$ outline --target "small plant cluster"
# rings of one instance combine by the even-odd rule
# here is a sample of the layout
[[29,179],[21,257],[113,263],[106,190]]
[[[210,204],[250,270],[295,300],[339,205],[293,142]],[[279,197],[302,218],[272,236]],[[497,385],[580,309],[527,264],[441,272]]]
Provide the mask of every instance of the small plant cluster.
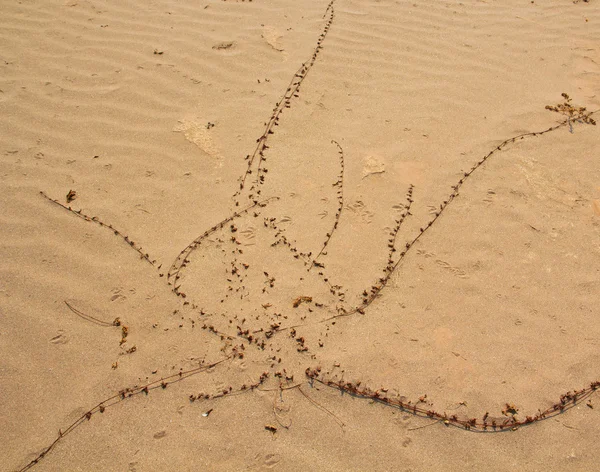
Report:
[[321,255],[326,255],[326,249],[335,231],[338,227],[344,203],[343,190],[344,166],[344,153],[342,148],[338,142],[332,139],[332,143],[338,147],[338,151],[340,164],[340,172],[336,181],[333,185],[336,189],[338,203],[338,207],[335,214],[333,227],[331,231],[326,234],[326,238],[321,250],[315,257],[309,267],[309,271],[314,267],[322,267],[324,266],[317,261]]
[[547,105],[544,109],[558,113],[567,117],[569,121],[578,121],[587,124],[596,125],[595,120],[591,116],[592,112],[587,112],[586,107],[576,107],[572,105],[572,100],[567,93],[563,93],[560,95],[564,98],[564,102],[556,105]]
[[[464,418],[436,411],[426,407],[427,395],[423,395],[416,401],[409,401],[388,395],[388,389],[373,390],[362,385],[362,382],[350,382],[326,378],[321,373],[321,367],[308,368],[305,373],[308,378],[330,388],[334,388],[358,398],[368,399],[388,406],[395,407],[412,414],[437,420],[447,426],[454,426],[469,430],[492,432],[511,430],[516,431],[519,427],[544,420],[557,415],[576,405],[591,395],[600,388],[600,381],[591,382],[589,386],[578,390],[570,391],[560,396],[559,401],[543,411],[539,409],[536,414],[527,416],[523,419],[517,416],[519,409],[512,404],[507,403],[502,411],[502,417],[491,417],[488,411],[480,417]],[[591,402],[587,402],[588,407],[592,408]]]
[[217,393],[212,394],[204,392],[201,392],[197,394],[190,394],[188,397],[191,403],[198,401],[205,400],[212,400],[245,392],[255,390],[266,382],[269,377],[269,372],[264,372],[257,381],[252,383],[247,384],[243,384],[237,389],[233,389],[232,385],[227,388],[223,389]]
[[[157,260],[150,258],[149,254],[144,251],[141,246],[132,240],[122,232],[111,225],[105,223],[96,216],[90,216],[86,214],[81,210],[75,210],[70,206],[64,205],[57,200],[51,198],[42,191],[39,192],[44,198],[68,211],[72,214],[84,220],[98,225],[111,231],[116,236],[122,239],[125,243],[136,251],[141,256],[139,257],[154,267]],[[69,202],[73,200],[75,193],[72,189],[67,196],[67,201]]]
[[[394,262],[394,253],[397,251],[396,246],[396,242],[398,234],[405,219],[412,214],[410,213],[410,209],[413,202],[413,195],[414,187],[411,183],[407,192],[406,199],[407,202],[404,206],[404,211],[401,212],[400,217],[395,220],[395,225],[389,235],[388,244],[389,251],[387,264],[383,271],[387,274],[393,272]],[[400,255],[403,255],[401,251]]]
[[[325,15],[329,14],[323,30],[318,39],[317,44],[310,59],[302,64],[294,75],[287,88],[282,98],[278,101],[273,109],[273,113],[268,121],[264,123],[265,127],[263,133],[256,141],[257,145],[252,154],[248,154],[245,158],[248,162],[246,171],[240,180],[239,186],[239,190],[234,194],[234,198],[239,197],[246,186],[246,181],[253,172],[253,166],[258,157],[255,173],[256,171],[256,176],[250,187],[249,192],[248,199],[255,201],[261,193],[260,186],[264,185],[266,175],[268,171],[264,164],[266,160],[265,151],[270,148],[267,143],[269,136],[275,133],[275,126],[279,126],[280,117],[284,110],[291,108],[292,98],[299,98],[300,87],[316,60],[323,47],[322,44],[325,39],[334,19],[334,0],[331,0],[327,8]],[[239,206],[239,198],[236,202],[236,206]]]
[[[198,367],[191,369],[185,371],[181,370],[176,374],[150,382],[144,385],[124,388],[117,393],[105,399],[83,414],[65,429],[60,429],[57,436],[54,441],[25,466],[18,471],[23,472],[32,468],[41,460],[64,438],[85,422],[91,420],[93,416],[99,413],[104,413],[106,409],[132,397],[142,394],[148,395],[152,390],[161,389],[166,389],[169,385],[214,368],[231,358],[231,355],[225,358],[210,364],[201,363]],[[224,391],[208,397],[211,398],[218,398],[226,395]],[[253,389],[252,385],[238,391],[249,391]],[[264,380],[261,376],[258,385],[262,384]],[[228,389],[226,394],[231,394],[233,390]]]

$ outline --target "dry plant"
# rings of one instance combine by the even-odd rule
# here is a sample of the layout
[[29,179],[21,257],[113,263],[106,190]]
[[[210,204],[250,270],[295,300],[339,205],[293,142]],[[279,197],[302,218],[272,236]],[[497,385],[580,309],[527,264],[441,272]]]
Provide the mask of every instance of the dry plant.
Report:
[[[563,94],[564,102],[547,108],[566,117],[562,121],[544,130],[526,133],[506,139],[483,156],[462,175],[417,234],[399,243],[404,221],[411,216],[411,210],[416,188],[410,184],[387,241],[387,258],[382,268],[383,275],[374,275],[374,283],[356,297],[361,301],[356,307],[346,304],[344,290],[325,273],[325,264],[319,260],[326,256],[329,245],[335,243],[334,235],[340,223],[344,206],[344,150],[337,141],[331,141],[337,147],[340,171],[333,185],[337,199],[337,207],[331,226],[314,257],[312,251],[302,250],[288,238],[276,218],[263,217],[263,227],[273,235],[274,241],[270,247],[285,247],[291,264],[302,264],[304,275],[314,277],[326,286],[335,301],[334,316],[308,318],[304,314],[285,324],[286,317],[276,312],[264,327],[252,326],[244,319],[230,318],[221,326],[203,309],[198,313],[206,320],[201,327],[223,344],[223,358],[209,363],[202,362],[196,367],[145,384],[128,387],[97,403],[69,426],[60,430],[55,440],[34,459],[18,470],[28,470],[37,464],[65,437],[106,409],[129,398],[159,390],[203,372],[216,369],[234,359],[243,359],[252,348],[262,352],[272,346],[277,334],[286,333],[302,360],[314,365],[315,354],[310,354],[310,343],[296,331],[298,327],[313,324],[335,322],[337,318],[366,314],[366,310],[379,298],[400,265],[415,244],[443,215],[445,211],[459,195],[462,185],[491,158],[517,141],[541,136],[576,123],[595,125],[592,114],[583,107],[575,107],[567,94]],[[142,247],[123,232],[95,217],[68,206],[76,195],[70,191],[65,205],[41,192],[43,197],[76,217],[110,231],[127,246],[136,251],[140,258],[158,270],[158,276],[165,280],[181,303],[197,308],[193,294],[184,292],[182,288],[184,274],[196,250],[203,246],[209,237],[224,234],[222,241],[231,244],[232,261],[228,269],[231,292],[234,285],[243,286],[247,271],[253,270],[243,257],[236,221],[246,215],[258,218],[263,210],[279,197],[261,197],[268,172],[266,166],[269,137],[277,131],[282,113],[291,108],[299,94],[301,85],[314,65],[335,19],[335,0],[331,0],[324,14],[325,22],[311,57],[298,68],[269,118],[253,152],[246,156],[247,168],[239,180],[239,188],[232,197],[237,208],[245,201],[246,205],[207,230],[182,249],[167,271],[163,271]],[[387,395],[387,389],[372,390],[359,382],[348,383],[317,367],[307,366],[304,380],[294,382],[294,376],[285,369],[285,359],[272,355],[270,370],[264,372],[254,382],[233,386],[214,392],[205,391],[189,394],[191,403],[254,391],[271,379],[277,392],[316,382],[359,398],[365,398],[418,415],[434,419],[445,425],[460,427],[466,430],[495,431],[513,430],[563,412],[593,394],[600,386],[600,381],[591,382],[587,387],[563,394],[557,403],[522,418],[518,416],[518,407],[507,402],[501,416],[492,416],[488,413],[475,417],[460,417],[428,409],[424,397],[412,402]],[[314,313],[325,308],[313,295],[303,294],[290,303],[292,313]],[[79,317],[102,327],[119,327],[123,344],[130,330],[117,319],[112,322],[86,315],[71,303],[65,302],[70,310]],[[264,282],[261,294],[268,294],[278,283],[276,276],[259,267]],[[301,390],[303,395],[314,405],[332,414]],[[268,423],[264,428],[274,434],[279,428]],[[269,301],[261,305],[264,310],[276,310]],[[236,328],[236,332],[227,333],[227,327]],[[275,411],[275,417],[282,427],[289,428],[280,422]],[[135,352],[135,346],[128,351]]]

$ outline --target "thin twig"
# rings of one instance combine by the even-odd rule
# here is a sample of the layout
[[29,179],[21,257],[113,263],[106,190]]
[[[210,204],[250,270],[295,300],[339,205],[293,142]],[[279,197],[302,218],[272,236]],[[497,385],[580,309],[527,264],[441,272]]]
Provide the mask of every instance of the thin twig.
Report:
[[117,326],[116,322],[107,322],[96,318],[90,315],[84,313],[75,308],[66,301],[63,301],[71,311],[83,319],[104,327],[110,327]]
[[314,405],[334,418],[337,423],[343,428],[345,425],[338,417],[329,410],[311,398],[302,390],[300,386],[297,387],[301,394]]

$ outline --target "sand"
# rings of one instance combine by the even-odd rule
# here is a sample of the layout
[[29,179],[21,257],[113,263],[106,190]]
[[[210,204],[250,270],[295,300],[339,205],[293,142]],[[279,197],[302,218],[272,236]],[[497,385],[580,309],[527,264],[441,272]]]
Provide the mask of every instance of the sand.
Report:
[[0,18],[0,419],[1,470],[80,471],[237,470],[595,470],[598,460],[600,400],[595,392],[558,415],[501,433],[482,434],[345,393],[305,376],[306,369],[320,368],[320,380],[356,384],[390,398],[463,419],[520,421],[552,406],[565,392],[586,388],[599,379],[600,207],[599,127],[544,108],[566,102],[575,107],[600,108],[600,3],[579,1],[352,1],[218,1],[4,1]]

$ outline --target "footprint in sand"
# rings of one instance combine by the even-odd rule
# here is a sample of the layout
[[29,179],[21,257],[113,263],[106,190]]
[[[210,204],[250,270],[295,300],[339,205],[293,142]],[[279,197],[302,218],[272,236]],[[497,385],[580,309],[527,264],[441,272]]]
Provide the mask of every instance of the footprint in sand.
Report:
[[272,468],[276,466],[280,461],[281,460],[281,456],[277,454],[268,454],[265,456],[264,465],[268,468]]
[[256,228],[253,226],[248,226],[248,227],[239,231],[238,241],[245,246],[256,245]]
[[64,344],[68,343],[69,340],[67,336],[65,335],[63,330],[59,330],[57,335],[50,339],[51,344]]
[[373,218],[374,214],[369,210],[367,208],[364,202],[360,200],[357,200],[345,206],[345,208],[357,215],[364,223],[370,224]]

